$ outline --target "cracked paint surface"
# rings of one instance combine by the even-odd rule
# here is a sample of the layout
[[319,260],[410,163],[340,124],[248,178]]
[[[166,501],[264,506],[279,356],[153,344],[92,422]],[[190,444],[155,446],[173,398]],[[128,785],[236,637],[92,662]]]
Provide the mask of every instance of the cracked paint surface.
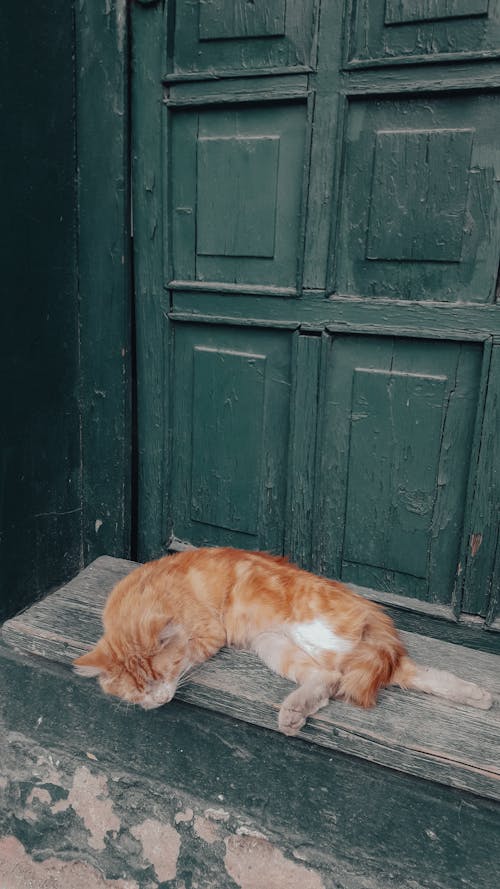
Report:
[[140,889],[135,880],[116,879],[106,879],[94,868],[82,861],[63,861],[51,856],[43,861],[34,861],[27,853],[21,842],[13,836],[0,838],[0,886],[4,889]]
[[89,762],[86,746],[76,755],[61,751],[58,755],[25,736],[6,732],[0,739],[0,889],[118,889],[154,889],[166,883],[178,889],[269,889],[337,889],[342,883],[331,881],[323,865],[315,860],[313,848],[308,862],[293,861],[293,847],[283,838],[269,834],[269,828],[231,807],[221,808],[226,795],[219,792],[203,800],[177,788],[130,773],[99,758]]
[[175,824],[184,823],[188,823],[192,822],[194,814],[192,809],[188,807],[185,812],[181,811],[176,813],[174,819]]
[[266,840],[255,838],[235,836],[231,836],[226,839],[225,867],[228,873],[241,889],[277,889],[324,889],[324,885],[318,873],[285,858],[282,852]]
[[144,859],[153,866],[157,878],[162,882],[175,879],[177,870],[177,862],[179,855],[181,843],[180,836],[173,826],[153,819],[148,819],[138,825],[131,827],[130,831],[134,837],[141,842]]
[[210,845],[216,842],[219,838],[219,833],[216,824],[202,816],[197,815],[194,819],[193,827],[195,835]]
[[67,799],[56,803],[52,808],[53,813],[62,812],[71,806],[83,821],[86,828],[90,832],[89,845],[96,850],[103,850],[105,846],[105,838],[108,833],[120,830],[120,820],[113,811],[113,804],[108,795],[107,778],[103,775],[93,775],[86,766],[80,766],[75,772],[73,779],[73,784]]

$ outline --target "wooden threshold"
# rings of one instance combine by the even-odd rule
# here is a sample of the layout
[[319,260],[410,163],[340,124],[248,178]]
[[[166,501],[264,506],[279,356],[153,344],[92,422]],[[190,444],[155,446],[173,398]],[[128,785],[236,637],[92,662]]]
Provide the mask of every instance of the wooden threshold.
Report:
[[[305,741],[425,779],[466,790],[486,798],[500,800],[500,657],[413,633],[400,632],[412,657],[422,663],[449,670],[466,679],[476,681],[494,694],[495,702],[491,711],[480,711],[421,694],[388,689],[381,693],[378,707],[368,711],[340,702],[333,702],[311,719],[297,737]],[[18,652],[61,664],[70,669],[71,661],[94,644],[102,632],[100,617],[105,600],[116,582],[136,567],[136,563],[109,557],[100,557],[68,584],[5,623],[2,630],[4,640]],[[276,731],[279,705],[293,684],[273,674],[252,653],[225,649],[198,669],[191,682],[178,691],[178,700]],[[90,682],[72,674],[74,682]],[[297,742],[283,737],[284,745]],[[95,682],[95,695],[102,694]]]

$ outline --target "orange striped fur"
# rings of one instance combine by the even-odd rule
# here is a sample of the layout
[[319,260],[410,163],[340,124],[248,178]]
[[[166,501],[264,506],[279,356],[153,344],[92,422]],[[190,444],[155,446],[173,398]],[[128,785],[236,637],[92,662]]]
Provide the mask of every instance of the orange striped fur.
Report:
[[103,614],[104,634],[93,650],[74,661],[76,670],[86,676],[98,676],[103,691],[150,709],[170,701],[181,679],[225,645],[254,650],[271,669],[299,684],[281,706],[279,725],[286,734],[295,734],[308,717],[335,696],[363,707],[374,706],[380,688],[393,684],[418,689],[481,708],[491,707],[491,697],[477,686],[442,671],[417,666],[408,657],[394,624],[379,606],[354,593],[344,585],[301,570],[281,557],[227,548],[194,549],[144,564],[118,583],[110,595]]

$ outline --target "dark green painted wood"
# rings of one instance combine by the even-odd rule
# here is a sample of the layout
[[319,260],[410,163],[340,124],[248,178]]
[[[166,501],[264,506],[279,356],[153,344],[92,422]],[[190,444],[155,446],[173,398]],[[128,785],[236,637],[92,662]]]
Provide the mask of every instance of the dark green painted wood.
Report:
[[470,520],[470,530],[468,534],[462,607],[465,612],[487,614],[490,607],[490,619],[498,599],[498,576],[494,570],[494,566],[500,522],[499,510],[500,490],[500,345],[495,345],[492,350],[488,389],[487,390],[476,483],[472,503],[472,514]]
[[423,62],[437,61],[448,58],[481,58],[500,54],[500,20],[497,3],[486,0],[374,0],[351,0],[345,28],[349,34],[347,57],[351,65],[378,61],[387,64],[400,63],[404,61]]
[[[354,369],[351,414],[349,485],[346,500],[344,562],[357,566],[367,563],[381,569],[408,574],[420,579],[426,576],[429,539],[437,478],[441,426],[446,390],[446,377],[361,369]],[[425,463],[421,459],[422,435],[424,431],[429,440]],[[373,514],[367,497],[376,501]]]
[[384,24],[402,24],[412,22],[427,22],[483,15],[488,13],[489,0],[450,0],[417,0],[417,2],[410,2],[410,0],[386,0]]
[[[349,331],[370,334],[388,333],[401,336],[468,341],[485,341],[493,334],[500,335],[500,313],[496,304],[487,306],[390,300],[379,298],[351,298],[336,296],[326,299],[324,292],[304,292],[300,300],[274,299],[267,293],[261,295],[255,288],[253,297],[235,287],[224,292],[211,292],[208,300],[204,294],[188,288],[174,289],[172,320],[252,325],[263,327],[267,325],[285,328],[304,326],[316,329],[324,327],[332,331]],[[167,299],[163,306],[168,310]]]
[[[334,290],[345,294],[456,302],[494,302],[498,266],[498,189],[496,182],[500,177],[500,156],[494,135],[500,126],[500,98],[492,95],[358,101],[347,104],[346,113],[343,169],[342,208],[338,232],[339,250],[332,249],[336,270],[332,280]],[[436,186],[436,174],[440,182],[440,190]]]
[[341,90],[343,94],[352,96],[361,95],[405,94],[423,92],[440,93],[447,92],[454,93],[458,91],[477,92],[497,90],[500,83],[500,73],[497,61],[485,61],[470,65],[455,63],[416,67],[412,64],[411,69],[399,69],[396,76],[394,69],[374,61],[368,63],[366,71],[361,65],[359,70],[348,69],[342,72],[341,81]]
[[468,169],[470,165],[473,134],[472,129],[454,129],[434,131],[428,130],[378,131],[376,135],[366,258],[370,260],[401,260],[415,262],[460,262],[461,258],[469,181]]
[[229,74],[239,70],[245,73],[270,69],[282,69],[309,66],[314,59],[316,20],[314,0],[269,0],[257,0],[250,4],[244,0],[209,0],[201,5],[183,0],[170,0],[167,26],[173,33],[173,56],[169,56],[168,71],[178,76],[199,71],[202,77],[213,72]]
[[266,355],[195,346],[193,352],[193,410],[192,421],[191,517],[194,521],[256,536],[258,532],[260,480],[260,462],[266,374]]
[[321,435],[320,439],[315,530],[315,569],[367,587],[438,602],[451,602],[463,521],[464,502],[480,374],[480,350],[475,346],[462,347],[448,343],[417,344],[411,340],[345,336],[326,341]]
[[231,39],[239,38],[285,36],[285,22],[286,0],[273,0],[267,3],[262,0],[249,4],[243,0],[209,0],[200,6],[198,37],[199,41],[206,40]]
[[90,0],[76,3],[77,131],[79,227],[79,286],[81,342],[81,384],[84,522],[84,558],[88,560],[105,551],[122,556],[130,552],[131,418],[130,368],[131,348],[130,269],[128,170],[129,165],[127,75],[128,17],[126,0],[109,0],[104,9]]
[[294,288],[297,277],[297,254],[300,241],[304,162],[306,146],[307,108],[306,102],[298,104],[276,104],[172,112],[171,190],[172,204],[168,210],[172,223],[172,273],[174,280],[191,280],[201,282],[237,283],[250,288],[257,284]]
[[221,327],[179,325],[175,331],[175,365],[177,382],[173,396],[173,423],[171,484],[173,517],[172,526],[166,532],[165,543],[172,537],[199,545],[229,545],[282,551],[285,519],[285,491],[289,417],[288,393],[290,385],[290,341],[286,333]]
[[321,338],[316,335],[304,335],[297,332],[294,336],[292,359],[292,380],[288,483],[287,521],[285,529],[284,550],[296,564],[307,569],[311,564],[311,550],[314,509],[314,489],[316,457],[316,433],[318,421],[319,374],[321,347]]
[[309,83],[308,76],[304,74],[273,75],[270,83],[269,78],[240,76],[234,75],[223,80],[214,82],[209,79],[205,81],[185,82],[169,84],[165,92],[165,104],[170,107],[176,107],[232,103],[236,101],[244,103],[269,100],[276,101],[280,99],[288,100],[301,99],[306,100],[309,90]]
[[196,247],[198,256],[273,258],[275,251],[277,180],[279,160],[280,140],[278,136],[202,136],[198,136],[197,202],[197,236]]
[[[140,301],[145,307],[138,358],[144,369],[142,442],[154,442],[142,459],[143,497],[153,508],[143,514],[144,556],[191,543],[228,543],[291,551],[300,562],[368,586],[409,620],[436,620],[443,632],[466,638],[465,621],[458,622],[476,479],[492,336],[500,335],[496,287],[498,264],[498,74],[486,55],[496,51],[497,13],[473,0],[391,3],[323,3],[309,72],[304,57],[273,56],[295,15],[296,5],[277,3],[245,7],[216,0],[209,4],[169,3],[161,34],[161,5],[135,10],[138,52],[134,99],[137,146],[154,144],[147,173],[163,185],[163,234],[158,224],[158,197],[147,214],[140,176],[136,210]],[[321,336],[345,343],[345,374],[319,357]],[[485,585],[475,585],[473,612],[485,615],[495,556],[491,536]],[[289,365],[269,397],[272,361],[267,345],[274,339]],[[272,481],[260,468],[275,465],[279,452],[284,467],[269,515],[264,508]],[[277,417],[274,430],[259,434],[261,412],[271,400]],[[248,362],[266,357],[263,388],[251,377]],[[165,111],[162,147],[158,133],[158,96],[163,82]],[[363,15],[367,26],[363,58],[353,56]],[[477,644],[485,625],[481,620],[471,628],[471,645]],[[403,61],[443,61],[447,63],[401,68]],[[256,414],[253,429],[241,405],[246,402]],[[471,66],[454,63],[475,53],[482,56]],[[483,644],[494,648],[497,635],[491,630]],[[233,416],[225,415],[224,401],[238,406]],[[212,364],[199,370],[208,350]],[[158,63],[160,41],[167,63]],[[398,68],[376,67],[397,61]]]
[[0,433],[0,621],[71,576],[81,565],[81,497],[78,386],[78,311],[76,269],[76,204],[74,138],[73,4],[61,0],[41,1],[35,5],[21,3],[2,3],[0,9],[0,117],[3,125],[0,146],[1,211],[0,260],[2,283]]
[[151,6],[132,4],[131,86],[132,104],[131,110],[132,174],[134,218],[134,284],[137,349],[137,417],[138,429],[137,554],[142,559],[162,554],[169,512],[167,476],[170,453],[168,434],[169,386],[164,388],[165,373],[168,372],[170,325],[163,313],[169,306],[163,306],[163,243],[167,235],[163,230],[163,209],[164,187],[161,172],[163,161],[162,138],[162,105],[163,93],[158,74],[162,64],[163,42],[162,20],[163,4],[157,3]]

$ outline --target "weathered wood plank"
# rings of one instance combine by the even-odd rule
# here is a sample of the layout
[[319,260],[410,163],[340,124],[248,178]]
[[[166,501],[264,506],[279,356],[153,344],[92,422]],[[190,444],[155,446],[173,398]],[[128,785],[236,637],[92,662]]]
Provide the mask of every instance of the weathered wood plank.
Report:
[[[381,695],[379,706],[370,712],[339,702],[333,702],[310,721],[300,735],[303,739],[323,747],[356,756],[407,773],[471,791],[493,799],[500,799],[500,664],[498,656],[470,650],[416,634],[402,633],[412,656],[421,662],[450,670],[482,684],[493,692],[497,700],[491,711],[483,712],[453,705],[435,698],[396,690],[385,690]],[[3,638],[20,653],[37,655],[65,665],[95,642],[101,631],[100,614],[104,601],[115,582],[135,567],[134,563],[102,556],[69,584],[4,625]],[[276,731],[277,708],[292,684],[269,672],[256,657],[249,653],[224,650],[196,672],[191,682],[179,691],[178,699]]]
[[[325,299],[325,292],[304,292],[301,300],[287,298],[286,292],[275,293],[282,298],[276,299],[270,294],[262,293],[258,301],[235,285],[224,290],[217,285],[220,292],[208,297],[187,283],[173,294],[173,311],[170,316],[173,320],[226,323],[249,323],[260,326],[276,323],[286,326],[312,323],[317,327],[326,326],[331,330],[371,334],[379,332],[423,338],[471,340],[482,341],[493,335],[500,335],[500,313],[497,305],[474,305],[457,302],[447,304],[443,302],[404,301],[390,299],[340,295]],[[241,294],[238,300],[233,299],[235,293]],[[259,289],[253,288],[251,292],[260,294]]]
[[285,531],[285,550],[296,563],[307,570],[311,567],[311,553],[314,477],[316,453],[316,434],[318,411],[318,391],[321,345],[321,336],[306,336],[297,334],[294,338],[292,393],[291,398],[291,424],[288,474],[289,482],[287,510],[289,518]]
[[76,25],[76,89],[79,225],[80,356],[82,417],[84,563],[105,552],[122,555],[130,552],[131,413],[130,408],[131,317],[129,271],[130,249],[128,175],[129,152],[128,137],[127,65],[128,19],[125,0],[110,0],[104,5],[82,0],[75,5]]
[[166,104],[179,107],[185,105],[219,103],[226,101],[230,102],[253,101],[301,98],[306,99],[308,91],[308,82],[307,75],[301,74],[293,74],[262,78],[239,77],[234,79],[230,78],[216,84],[209,80],[198,82],[192,84],[188,82],[169,86],[165,100]]
[[489,598],[496,599],[498,593],[494,585],[494,564],[499,530],[500,472],[500,346],[494,346],[492,352],[477,471],[476,483],[472,502],[465,568],[464,591],[462,605],[464,611],[487,613],[489,605]]
[[168,438],[165,427],[165,419],[168,414],[169,387],[164,385],[164,376],[170,357],[170,324],[161,311],[163,291],[163,264],[168,265],[169,255],[164,246],[167,242],[162,209],[165,192],[161,171],[163,161],[162,130],[164,125],[162,105],[163,90],[158,73],[162,66],[163,40],[163,4],[142,7],[132,2],[130,9],[133,38],[131,49],[131,95],[133,124],[131,137],[134,234],[134,272],[137,351],[137,415],[138,455],[137,554],[140,559],[162,554],[165,537],[166,516],[169,510],[168,495],[164,483],[164,474],[168,469],[169,450],[165,447]]

